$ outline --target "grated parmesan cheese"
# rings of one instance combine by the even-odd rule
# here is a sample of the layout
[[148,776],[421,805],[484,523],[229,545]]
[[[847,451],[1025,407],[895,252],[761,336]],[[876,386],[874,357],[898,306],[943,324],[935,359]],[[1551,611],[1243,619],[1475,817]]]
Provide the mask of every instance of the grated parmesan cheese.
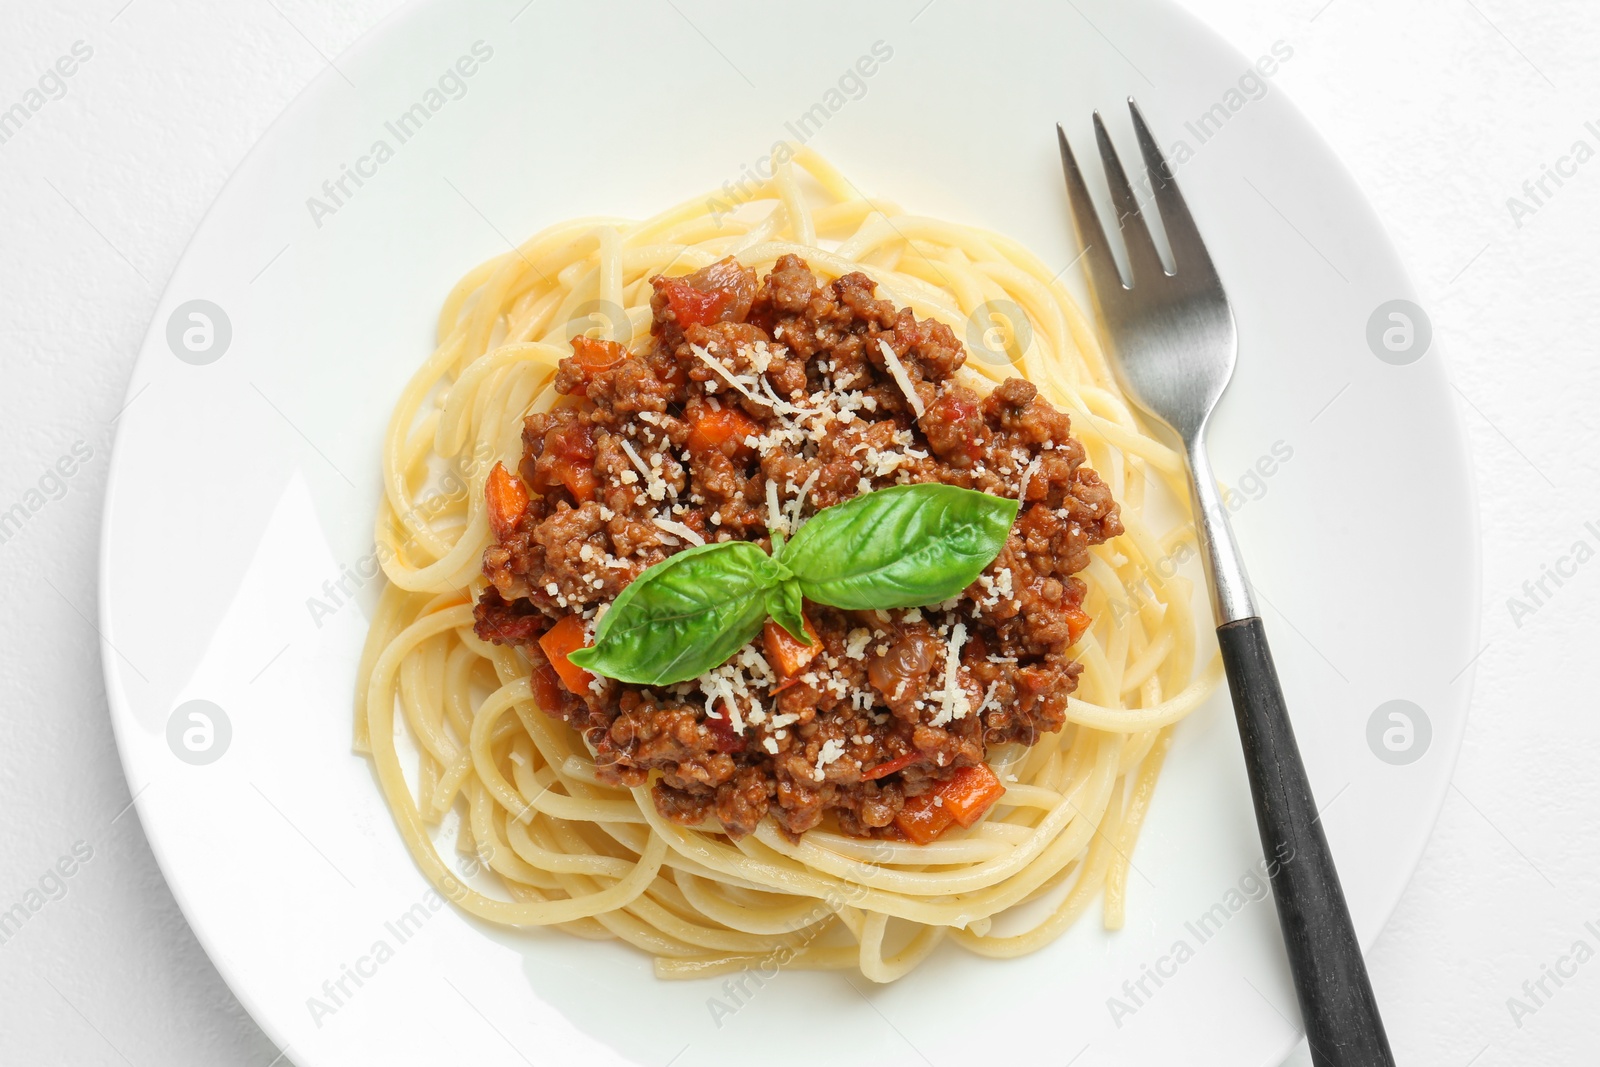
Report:
[[[999,567],[993,576],[986,574],[978,576],[977,584],[988,594],[975,602],[981,607],[996,607],[1002,599],[1011,599],[1014,594],[1013,576],[1009,567]],[[994,657],[990,656],[990,661],[995,661]]]
[[787,514],[788,526],[791,531],[797,531],[800,525],[800,515],[809,492],[816,482],[821,472],[820,467],[811,473],[800,487],[796,499],[789,504]]
[[768,524],[769,532],[788,534],[788,527],[786,519],[781,511],[776,482],[771,479],[767,479],[765,488],[768,513]]
[[910,379],[903,365],[891,346],[880,336],[878,340],[879,349],[885,360],[886,365],[892,377],[905,396],[916,417],[920,419],[925,410],[922,400],[916,392]]
[[1031,479],[1038,471],[1040,467],[1040,458],[1035,456],[1024,470],[1020,483],[1018,500],[1025,503],[1028,486]]
[[845,752],[845,745],[837,739],[828,739],[824,743],[818,755],[815,767],[815,777],[820,781],[823,776],[823,768],[841,758]]
[[695,681],[705,698],[705,707],[708,717],[722,718],[716,710],[719,704],[726,708],[726,716],[735,734],[744,734],[747,725],[745,709],[749,708],[748,723],[759,724],[769,717],[756,696],[755,687],[771,685],[777,678],[769,664],[752,643],[746,645],[729,661],[698,677]]
[[653,516],[652,523],[664,531],[675,534],[694,545],[704,545],[704,540],[694,529],[678,521]]
[[755,394],[706,349],[699,345],[691,345],[691,351],[732,387],[748,399],[760,404],[770,406],[769,401]]
[[765,340],[759,340],[747,350],[747,354],[757,371],[764,374],[770,365],[772,354]]
[[[675,500],[677,494],[670,484],[665,481],[658,469],[660,460],[659,454],[652,457],[656,462],[657,468],[647,466],[628,440],[622,438],[621,445],[631,462],[645,480],[648,496],[657,501],[663,501],[669,493]],[[631,479],[624,477],[623,482],[631,482]]]
[[966,626],[958,622],[952,627],[948,640],[944,671],[944,686],[938,693],[932,694],[940,700],[940,708],[929,724],[940,727],[953,719],[963,718],[969,713],[970,707],[966,695],[959,682],[960,651],[966,639]]

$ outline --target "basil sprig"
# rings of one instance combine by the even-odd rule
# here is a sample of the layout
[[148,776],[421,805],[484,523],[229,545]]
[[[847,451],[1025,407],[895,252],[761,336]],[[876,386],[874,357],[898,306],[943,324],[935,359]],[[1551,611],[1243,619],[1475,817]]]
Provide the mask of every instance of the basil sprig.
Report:
[[955,597],[975,581],[1003,547],[1020,502],[943,484],[916,484],[876,490],[819,512],[786,544],[779,541],[772,557],[750,541],[719,542],[685,550],[645,570],[617,597],[597,627],[593,646],[572,652],[568,659],[589,671],[628,683],[660,686],[692,679],[722,664],[758,635],[769,615],[799,642],[811,644],[802,615],[802,598],[850,611],[928,606]]

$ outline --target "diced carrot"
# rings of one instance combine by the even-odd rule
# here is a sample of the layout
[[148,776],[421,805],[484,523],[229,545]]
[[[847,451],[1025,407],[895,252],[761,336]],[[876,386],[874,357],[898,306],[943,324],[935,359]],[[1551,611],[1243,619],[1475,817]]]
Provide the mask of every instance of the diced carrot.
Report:
[[624,346],[617,342],[589,337],[581,334],[573,337],[571,341],[575,356],[585,372],[592,373],[606,369],[618,363],[626,354]]
[[497,462],[491,471],[485,485],[485,496],[490,525],[497,538],[502,540],[509,536],[526,510],[529,499],[527,491],[520,478],[510,473],[502,463]]
[[958,769],[952,778],[925,794],[907,799],[895,818],[895,823],[907,838],[918,844],[926,844],[940,836],[953,822],[969,828],[987,812],[1005,791],[1004,786],[986,765],[979,765]]
[[940,836],[949,826],[953,820],[952,813],[939,802],[939,793],[931,792],[918,797],[908,798],[901,809],[894,817],[895,824],[908,839],[919,845],[928,844]]
[[987,765],[979,764],[958,769],[952,778],[940,786],[936,791],[943,801],[943,806],[962,827],[969,827],[979,820],[1005,792],[1005,787]]
[[862,776],[864,780],[874,780],[902,770],[922,756],[918,751],[913,750],[903,755],[880,764],[864,772]]
[[1071,606],[1065,612],[1068,626],[1069,640],[1068,645],[1075,644],[1089,628],[1092,622],[1092,618],[1079,607]]
[[703,452],[722,448],[728,441],[736,441],[738,449],[748,449],[744,442],[747,437],[760,434],[760,426],[742,412],[730,407],[715,409],[706,407],[701,409],[691,423],[687,446],[691,452]]
[[801,674],[822,648],[821,642],[811,624],[802,616],[805,630],[813,643],[808,646],[798,641],[774,620],[770,619],[764,624],[763,637],[768,661],[781,679],[790,680]]
[[558,622],[539,639],[540,646],[561,681],[571,692],[581,695],[587,691],[592,675],[569,660],[568,655],[573,651],[587,646],[587,638],[582,621],[576,615],[569,615]]

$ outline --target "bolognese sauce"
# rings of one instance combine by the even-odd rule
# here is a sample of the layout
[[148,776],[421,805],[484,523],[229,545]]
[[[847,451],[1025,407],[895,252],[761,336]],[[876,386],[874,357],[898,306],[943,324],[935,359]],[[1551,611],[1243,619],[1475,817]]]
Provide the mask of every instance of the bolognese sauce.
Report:
[[[967,354],[948,326],[877,298],[873,281],[857,272],[823,285],[802,259],[786,254],[763,279],[730,257],[686,276],[653,278],[652,336],[639,348],[579,336],[556,374],[554,408],[525,416],[519,467],[494,469],[484,490],[494,540],[484,555],[485,588],[475,608],[476,630],[486,640],[517,647],[529,659],[539,706],[581,732],[604,781],[632,787],[647,783],[661,815],[686,826],[714,819],[731,838],[748,834],[766,816],[794,836],[830,820],[846,835],[930,840],[954,820],[968,826],[1002,790],[984,766],[988,748],[1059,730],[1081,668],[1070,650],[1091,623],[1083,608],[1088,548],[1122,532],[1118,506],[1071,433],[1070,420],[1018,377],[981,396],[957,379]],[[692,681],[664,687],[632,685],[589,674],[565,658],[588,642],[608,605],[643,570],[694,544],[740,539],[771,549],[773,535],[791,536],[814,512],[880,487],[937,481],[1022,501],[1002,552],[971,587],[950,602],[918,609],[860,612],[804,603],[810,646],[773,624],[725,664]]]

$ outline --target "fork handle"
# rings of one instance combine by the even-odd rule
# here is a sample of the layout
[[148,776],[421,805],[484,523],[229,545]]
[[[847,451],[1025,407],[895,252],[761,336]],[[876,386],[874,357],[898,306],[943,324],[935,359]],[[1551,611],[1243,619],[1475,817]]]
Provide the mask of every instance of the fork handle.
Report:
[[1303,763],[1298,750],[1261,618],[1253,616],[1224,623],[1217,631],[1247,765],[1260,836],[1313,1063],[1319,1067],[1393,1067],[1394,1062],[1329,847],[1323,833]]

